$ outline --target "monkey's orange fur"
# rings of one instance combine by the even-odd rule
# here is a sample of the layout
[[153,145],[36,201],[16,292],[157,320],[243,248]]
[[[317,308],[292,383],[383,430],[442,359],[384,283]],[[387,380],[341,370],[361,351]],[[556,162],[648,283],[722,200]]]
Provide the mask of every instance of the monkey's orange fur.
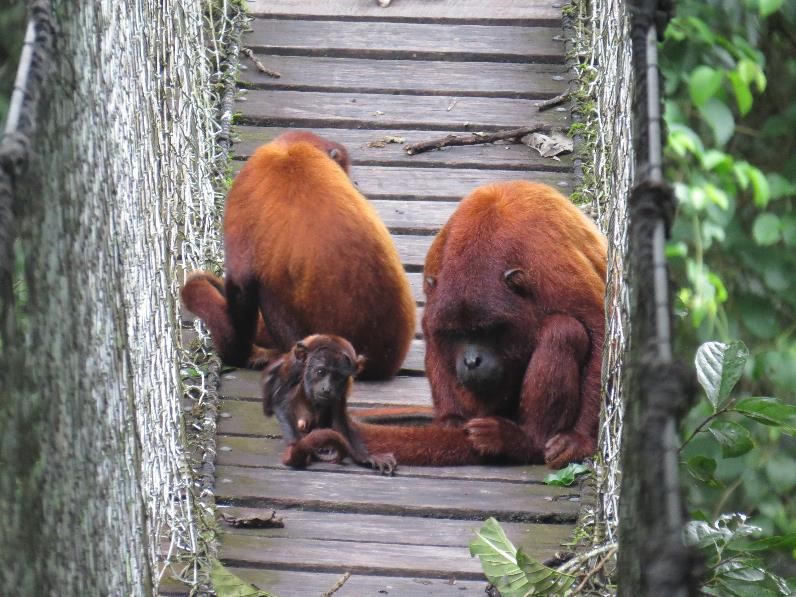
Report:
[[[345,337],[367,360],[361,379],[386,379],[396,373],[405,356],[414,331],[415,306],[405,274],[389,233],[370,204],[354,187],[344,169],[349,160],[343,147],[307,132],[290,132],[259,148],[236,177],[227,198],[224,227],[226,277],[223,294],[206,281],[207,274],[196,274],[196,282],[189,278],[182,295],[187,307],[205,320],[225,361],[242,366],[259,356],[253,342],[260,310],[270,339],[283,353],[300,339],[311,334],[330,334]],[[332,151],[338,163],[328,157]]]

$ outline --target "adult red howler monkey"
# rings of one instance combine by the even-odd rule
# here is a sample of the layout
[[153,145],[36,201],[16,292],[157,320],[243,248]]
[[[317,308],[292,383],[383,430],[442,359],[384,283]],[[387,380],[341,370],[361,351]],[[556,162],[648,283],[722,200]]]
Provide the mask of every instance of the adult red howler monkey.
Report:
[[607,243],[592,222],[553,188],[521,180],[480,187],[466,197],[433,242],[424,266],[424,289],[427,297],[423,326],[426,343],[426,367],[436,414],[431,427],[399,428],[367,425],[359,428],[371,452],[393,452],[399,464],[467,464],[495,460],[519,463],[544,463],[556,469],[595,452],[600,400],[600,373],[604,333],[604,296]]
[[[406,277],[389,233],[368,201],[356,190],[347,175],[348,155],[343,146],[303,131],[290,131],[258,149],[237,175],[227,197],[224,224],[225,266],[225,282],[203,271],[190,275],[181,293],[184,304],[207,324],[223,361],[236,366],[262,366],[278,352],[287,352],[300,339],[317,332],[345,336],[366,359],[361,379],[387,379],[396,373],[404,358],[414,332],[415,307]],[[254,341],[273,344],[278,351],[266,351]],[[258,310],[265,324],[258,326]]]
[[312,335],[296,343],[292,350],[270,364],[263,374],[263,409],[266,416],[276,415],[287,446],[283,456],[283,464],[303,469],[314,459],[337,463],[347,456],[359,464],[372,467],[384,474],[392,474],[397,464],[391,454],[370,454],[361,438],[357,426],[350,420],[347,411],[347,399],[351,389],[353,378],[362,368],[364,359],[356,354],[350,343],[343,338],[327,335]]

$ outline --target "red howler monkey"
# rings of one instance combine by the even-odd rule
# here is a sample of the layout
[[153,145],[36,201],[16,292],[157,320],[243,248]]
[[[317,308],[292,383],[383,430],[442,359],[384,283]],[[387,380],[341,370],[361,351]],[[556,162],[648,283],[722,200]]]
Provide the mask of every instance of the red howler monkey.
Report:
[[[278,353],[287,351],[300,339],[315,332],[346,337],[366,359],[361,379],[385,379],[394,375],[402,363],[414,333],[415,306],[405,274],[389,233],[368,201],[356,190],[347,175],[349,160],[345,147],[305,131],[290,131],[258,149],[237,175],[227,197],[224,225],[226,279],[222,282],[204,271],[190,275],[181,293],[185,306],[206,322],[222,359],[231,365],[261,367]],[[258,326],[258,313],[262,315],[263,324]],[[275,351],[265,350],[265,346],[276,347]]]
[[266,416],[276,415],[287,446],[283,456],[283,464],[299,468],[307,467],[313,458],[329,462],[339,462],[348,455],[358,464],[373,467],[383,474],[392,474],[397,464],[391,454],[370,454],[359,434],[357,427],[349,418],[347,411],[347,400],[354,376],[362,369],[364,358],[357,355],[349,342],[341,337],[326,335],[312,335],[300,341],[287,353],[268,366],[263,377],[263,409]]
[[424,265],[424,289],[427,299],[422,325],[426,342],[426,367],[436,414],[432,426],[415,428],[359,426],[366,444],[372,452],[393,452],[399,464],[452,465],[498,460],[519,463],[545,463],[556,469],[595,453],[600,403],[600,374],[604,334],[604,297],[607,243],[592,222],[553,188],[523,180],[483,186],[466,197],[433,242]]

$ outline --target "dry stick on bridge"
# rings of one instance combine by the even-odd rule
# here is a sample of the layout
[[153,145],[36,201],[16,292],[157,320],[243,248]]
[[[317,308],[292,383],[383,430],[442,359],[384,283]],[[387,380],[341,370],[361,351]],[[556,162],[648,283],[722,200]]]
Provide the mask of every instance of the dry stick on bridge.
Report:
[[493,143],[497,141],[506,140],[518,141],[522,137],[533,133],[542,132],[549,133],[553,131],[552,127],[545,125],[538,124],[532,126],[513,129],[508,129],[491,132],[481,132],[464,135],[448,135],[443,138],[406,145],[404,148],[407,154],[413,155],[452,146],[462,146]]

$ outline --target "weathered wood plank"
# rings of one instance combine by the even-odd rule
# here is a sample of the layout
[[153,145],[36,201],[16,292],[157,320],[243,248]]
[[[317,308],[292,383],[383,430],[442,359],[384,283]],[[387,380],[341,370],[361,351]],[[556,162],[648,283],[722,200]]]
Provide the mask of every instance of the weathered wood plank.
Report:
[[567,172],[521,172],[509,170],[491,170],[456,168],[445,168],[354,166],[351,171],[351,178],[365,196],[371,199],[398,199],[402,198],[458,201],[479,186],[501,181],[528,180],[548,184],[556,188],[565,195],[573,188],[574,176]]
[[286,567],[299,570],[317,572],[347,572],[369,574],[395,574],[438,577],[448,575],[475,580],[484,577],[478,560],[469,557],[468,549],[461,547],[446,547],[368,543],[354,543],[346,541],[329,541],[300,539],[269,539],[261,537],[256,538],[235,534],[222,533],[220,555],[223,560],[234,565],[242,564]]
[[425,259],[434,237],[430,235],[393,235],[393,240],[402,262],[405,268],[412,270],[422,269]]
[[539,113],[534,100],[493,98],[370,94],[347,94],[269,90],[248,90],[234,107],[239,113],[238,122],[244,124],[318,128],[399,129],[473,131],[513,128],[537,123],[564,128],[570,126],[567,111],[552,110]]
[[[533,170],[572,171],[572,155],[561,155],[559,160],[543,158],[535,151],[521,144],[511,143],[501,143],[447,148],[441,151],[432,151],[411,156],[403,150],[403,145],[446,136],[454,131],[379,130],[336,129],[313,129],[317,134],[341,143],[348,149],[353,164],[409,167],[420,166],[509,170]],[[239,125],[234,130],[238,139],[233,148],[236,159],[246,159],[259,147],[289,129],[282,127],[259,127]],[[388,136],[402,138],[405,143],[389,143],[381,147],[372,147],[367,144],[384,140]]]
[[528,28],[519,26],[457,25],[420,24],[416,23],[292,20],[261,18],[251,22],[252,30],[244,35],[242,43],[260,53],[283,55],[300,55],[378,59],[515,62],[520,63],[564,63],[563,45],[560,40],[562,32],[561,26]]
[[[351,177],[358,189],[368,198],[372,200],[394,199],[444,201],[457,201],[479,186],[499,181],[528,180],[551,185],[567,196],[574,184],[574,175],[569,172],[524,172],[512,170],[504,170],[460,168],[390,167],[354,165],[351,170]],[[232,170],[239,171],[244,162],[234,162]]]
[[[334,597],[354,597],[391,595],[398,597],[454,597],[470,594],[474,595],[483,594],[487,582],[482,580],[468,580],[445,578],[420,578],[354,574],[334,593]],[[303,597],[317,597],[329,591],[342,578],[340,573],[299,572],[287,570],[252,568],[239,568],[231,567],[231,572],[262,589],[267,590],[278,596]]]
[[[390,544],[429,545],[452,547],[467,547],[475,532],[482,525],[482,521],[470,521],[360,514],[318,512],[303,510],[281,510],[277,512],[284,522],[284,528],[259,529],[235,529],[221,522],[221,526],[228,532],[253,537],[318,539]],[[546,558],[571,536],[571,527],[564,525],[504,522],[501,526],[515,546],[521,547],[533,558]],[[259,509],[232,507],[220,507],[220,512],[232,516],[264,516],[266,512]]]
[[242,66],[247,69],[241,73],[242,85],[265,89],[278,89],[300,91],[328,91],[352,93],[396,93],[416,95],[468,96],[543,99],[555,96],[566,91],[568,84],[567,66],[560,64],[529,64],[470,62],[465,63],[409,60],[378,60],[355,58],[337,58],[296,56],[260,55],[260,59],[271,69],[280,73],[282,77],[276,78],[263,74],[249,58],[242,57]]
[[380,7],[372,0],[281,0],[248,0],[248,9],[251,14],[260,16],[346,18],[355,18],[359,20],[375,19],[384,20],[392,19],[450,21],[458,22],[466,19],[481,22],[521,22],[525,24],[537,22],[541,20],[558,21],[561,17],[561,4],[547,0],[492,0],[488,3],[481,0],[448,0],[444,2],[432,2],[428,0],[398,0],[386,9]]
[[220,503],[250,507],[300,508],[321,511],[417,516],[471,520],[483,520],[492,515],[498,520],[555,523],[573,522],[577,517],[579,497],[570,495],[577,490],[535,484],[525,484],[490,481],[404,477],[386,477],[378,475],[342,475],[338,473],[310,470],[264,469],[219,465],[216,469],[216,496]]
[[[423,234],[436,234],[448,220],[458,206],[458,202],[450,201],[370,200],[384,224],[394,233]],[[414,285],[410,278],[410,284],[417,300],[422,300],[422,294],[418,295],[417,291],[418,287],[422,292],[422,280],[418,280]]]
[[[502,466],[484,466],[480,465],[448,467],[416,466],[399,464],[398,475],[402,477],[422,477],[442,479],[469,479],[485,481],[532,482],[541,483],[550,471],[542,465]],[[224,465],[282,469],[281,456],[284,450],[284,442],[280,439],[261,437],[244,437],[219,434],[216,461],[216,465]],[[317,462],[312,464],[311,470],[370,476],[374,474],[372,470],[350,464],[339,465]],[[263,435],[278,436],[280,431],[274,418],[266,418],[260,413],[262,427],[259,432]]]
[[[430,404],[430,390],[426,379],[422,377],[400,376],[389,381],[375,382],[356,381],[352,393],[350,404],[355,405],[417,405],[421,406]],[[261,372],[243,369],[238,369],[223,376],[221,391],[224,397],[261,399],[259,380]]]

